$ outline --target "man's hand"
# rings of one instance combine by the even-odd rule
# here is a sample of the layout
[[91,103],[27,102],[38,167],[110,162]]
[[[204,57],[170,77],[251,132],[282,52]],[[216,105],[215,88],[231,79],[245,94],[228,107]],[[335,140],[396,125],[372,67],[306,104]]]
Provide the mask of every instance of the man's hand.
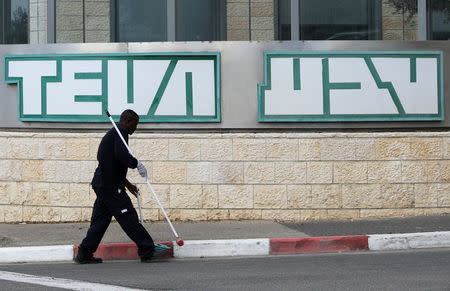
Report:
[[147,171],[144,165],[139,161],[138,162],[137,168],[139,173],[142,177],[147,177]]
[[131,193],[135,196],[137,197],[138,192],[139,194],[139,189],[134,184],[128,183],[127,182],[126,187],[130,192]]

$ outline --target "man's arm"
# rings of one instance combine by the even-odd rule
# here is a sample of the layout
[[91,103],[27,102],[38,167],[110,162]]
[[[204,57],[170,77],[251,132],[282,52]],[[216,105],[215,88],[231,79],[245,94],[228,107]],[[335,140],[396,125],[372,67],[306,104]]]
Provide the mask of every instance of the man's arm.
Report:
[[131,183],[126,179],[125,180],[125,186],[130,192],[131,193],[135,196],[137,196],[138,190],[138,189],[135,185]]
[[[120,163],[128,167],[133,169],[137,167],[138,161],[129,153],[127,149],[118,135],[119,134],[116,134],[114,140],[114,152],[116,159],[120,161]],[[124,139],[127,135],[127,133],[125,132],[121,132],[124,137]]]

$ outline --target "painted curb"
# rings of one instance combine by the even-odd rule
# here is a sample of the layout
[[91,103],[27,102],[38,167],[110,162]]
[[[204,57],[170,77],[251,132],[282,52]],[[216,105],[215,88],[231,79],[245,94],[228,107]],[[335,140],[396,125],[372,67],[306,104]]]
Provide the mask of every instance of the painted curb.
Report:
[[[171,251],[166,258],[192,258],[238,256],[256,256],[312,253],[368,251],[398,250],[426,248],[450,248],[450,231],[433,232],[398,234],[364,235],[325,237],[288,238],[277,238],[218,240],[186,240],[184,246],[180,247],[173,242],[157,242],[160,244],[164,244],[170,247]],[[0,263],[42,262],[51,261],[71,261],[77,253],[79,245],[58,245],[56,246],[12,247],[0,247]],[[100,245],[95,255],[106,260],[138,260],[137,249],[135,243],[109,243]]]
[[271,239],[270,244],[270,254],[276,255],[283,254],[315,253],[336,252],[364,251],[368,250],[368,236],[341,236],[337,237],[320,237],[298,238],[293,238]]
[[74,251],[74,245],[56,245],[54,246],[43,246],[21,247],[12,247],[0,248],[0,263],[7,263],[30,262],[58,261],[65,261],[72,260]]
[[369,250],[397,250],[408,249],[431,248],[450,247],[450,230],[445,232],[433,232],[419,233],[397,234],[371,235],[369,237]]

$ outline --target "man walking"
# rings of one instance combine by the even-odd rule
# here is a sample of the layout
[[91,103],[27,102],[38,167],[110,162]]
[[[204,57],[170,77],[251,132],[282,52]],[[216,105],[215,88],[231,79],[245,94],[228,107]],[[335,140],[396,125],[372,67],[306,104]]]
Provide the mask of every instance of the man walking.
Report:
[[[102,139],[98,149],[97,158],[99,164],[95,172],[91,183],[97,197],[94,203],[90,226],[85,237],[80,245],[75,262],[81,264],[102,263],[102,259],[93,257],[93,254],[96,250],[111,221],[113,215],[124,231],[136,244],[138,248],[138,254],[142,262],[150,262],[152,258],[163,256],[168,253],[168,248],[159,245],[155,246],[153,239],[146,230],[139,222],[138,216],[125,189],[128,189],[132,194],[136,196],[138,191],[137,187],[128,181],[126,177],[128,168],[138,168],[139,174],[143,177],[147,177],[147,171],[144,165],[132,156],[128,151],[113,126]],[[132,110],[128,109],[121,114],[119,123],[117,126],[125,140],[128,144],[128,135],[132,135],[136,129],[139,121],[139,116]]]

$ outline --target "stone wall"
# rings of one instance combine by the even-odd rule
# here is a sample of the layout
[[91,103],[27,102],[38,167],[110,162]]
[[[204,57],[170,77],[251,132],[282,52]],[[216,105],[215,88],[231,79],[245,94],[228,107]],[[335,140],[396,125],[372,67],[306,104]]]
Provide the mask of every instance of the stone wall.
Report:
[[[450,213],[450,132],[396,133],[237,133],[135,134],[130,139],[131,148],[147,167],[150,180],[172,220],[217,220],[262,219],[286,221],[298,221],[328,219],[356,219]],[[104,132],[88,133],[65,133],[51,132],[41,133],[0,131],[0,222],[38,222],[89,221],[95,195],[89,185],[96,164],[96,150]],[[165,220],[148,188],[135,169],[129,171],[129,180],[137,183],[141,187],[145,220]]]

